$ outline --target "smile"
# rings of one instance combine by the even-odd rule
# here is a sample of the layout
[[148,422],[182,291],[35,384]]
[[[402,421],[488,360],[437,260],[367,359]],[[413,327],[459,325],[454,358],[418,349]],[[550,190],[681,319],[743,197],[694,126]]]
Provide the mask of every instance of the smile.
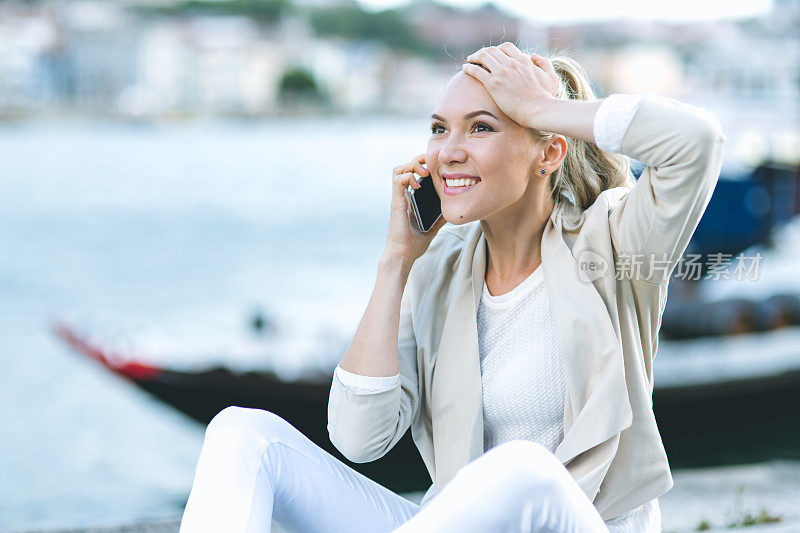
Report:
[[468,191],[481,181],[478,179],[461,178],[459,179],[445,179],[444,193],[448,195],[456,195]]

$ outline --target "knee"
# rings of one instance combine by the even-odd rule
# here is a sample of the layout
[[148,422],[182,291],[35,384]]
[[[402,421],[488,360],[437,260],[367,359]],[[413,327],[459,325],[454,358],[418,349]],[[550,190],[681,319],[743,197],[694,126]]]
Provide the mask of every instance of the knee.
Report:
[[564,474],[569,475],[560,461],[546,448],[537,442],[521,439],[515,439],[501,444],[491,449],[475,460],[461,469],[465,471],[472,470],[474,475],[485,482],[495,483],[500,490],[521,491],[528,491],[534,489],[551,489],[559,486]]
[[256,442],[261,443],[278,439],[286,432],[286,426],[290,424],[278,415],[267,410],[234,406],[228,406],[216,414],[209,423],[205,431],[205,440],[223,440],[230,444],[240,445],[245,442]]

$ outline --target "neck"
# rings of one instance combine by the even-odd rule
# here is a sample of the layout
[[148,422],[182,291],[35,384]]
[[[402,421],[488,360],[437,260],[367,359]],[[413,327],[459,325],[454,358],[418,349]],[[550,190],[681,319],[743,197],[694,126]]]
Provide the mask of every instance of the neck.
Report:
[[480,222],[486,241],[486,264],[485,279],[490,288],[497,287],[499,292],[512,289],[531,274],[541,263],[541,240],[545,227],[554,208],[554,203],[543,189],[529,200],[524,199]]

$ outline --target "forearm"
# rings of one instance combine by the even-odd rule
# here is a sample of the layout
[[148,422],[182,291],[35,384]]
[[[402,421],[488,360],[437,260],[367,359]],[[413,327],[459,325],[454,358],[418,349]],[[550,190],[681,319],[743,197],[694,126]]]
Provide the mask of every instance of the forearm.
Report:
[[[334,374],[328,405],[328,430],[331,441],[344,456],[355,462],[366,462],[380,458],[396,444],[410,426],[418,405],[416,366],[417,353],[410,309],[410,294],[406,287],[411,275],[411,264],[387,254],[380,261],[375,286],[369,303],[352,342]],[[354,390],[341,379],[345,376],[338,370],[345,370],[359,375],[359,381],[367,383],[365,391]],[[370,382],[385,381],[383,376],[399,378],[390,386],[371,386]]]
[[[617,204],[609,213],[609,225],[611,237],[618,254],[632,257],[636,255],[641,258],[637,278],[648,283],[661,284],[667,281],[685,249],[713,193],[720,172],[725,135],[717,118],[706,110],[674,99],[655,95],[646,95],[641,101],[625,131],[618,138],[620,153],[647,164],[624,202]],[[601,109],[599,115],[601,119],[605,110]],[[608,129],[600,126],[597,131]]]
[[531,110],[525,125],[527,127],[560,134],[570,138],[581,139],[588,142],[595,143],[594,130],[594,117],[603,100],[595,100],[591,101],[558,99],[554,98],[547,103]]
[[342,369],[365,376],[395,376],[399,371],[397,348],[401,300],[411,267],[410,263],[387,254],[380,259],[375,285],[369,302],[350,345],[339,364]]

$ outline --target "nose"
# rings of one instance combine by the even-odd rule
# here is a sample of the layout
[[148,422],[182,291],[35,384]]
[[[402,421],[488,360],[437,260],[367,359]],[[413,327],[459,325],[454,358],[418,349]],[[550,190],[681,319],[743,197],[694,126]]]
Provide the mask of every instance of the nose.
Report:
[[461,139],[455,135],[451,135],[440,148],[438,158],[442,165],[449,166],[458,163],[463,163],[467,157],[467,152],[462,143]]

